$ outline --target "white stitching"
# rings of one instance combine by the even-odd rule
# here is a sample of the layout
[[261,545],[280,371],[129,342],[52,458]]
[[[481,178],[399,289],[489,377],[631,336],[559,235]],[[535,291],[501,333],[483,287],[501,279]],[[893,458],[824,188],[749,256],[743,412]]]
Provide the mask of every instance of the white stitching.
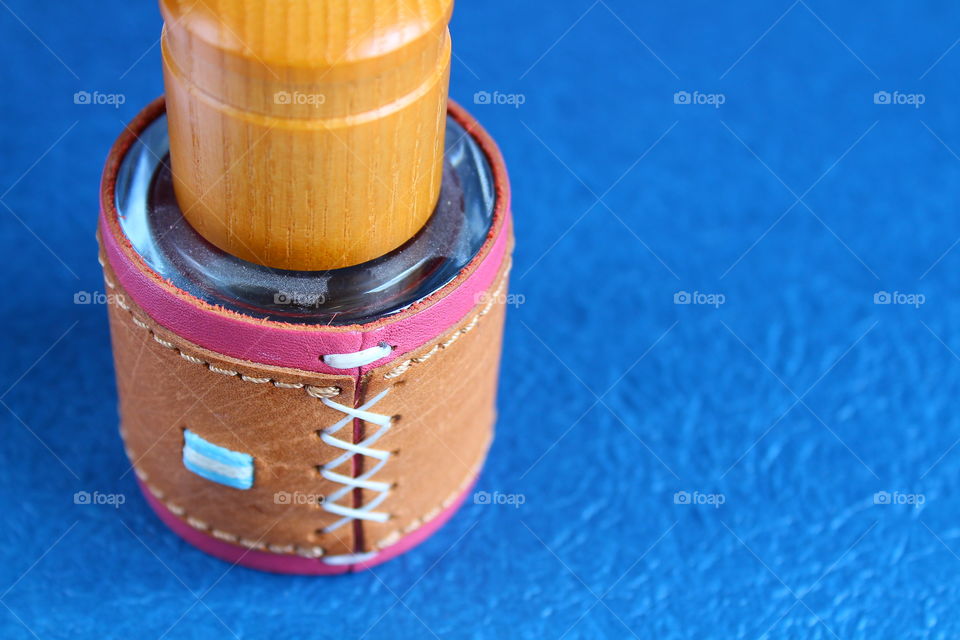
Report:
[[[322,529],[322,533],[329,533],[354,520],[387,521],[390,517],[389,513],[373,511],[390,495],[392,484],[369,479],[381,470],[391,456],[389,451],[374,449],[370,446],[387,433],[392,425],[392,417],[367,411],[375,405],[389,392],[389,387],[359,408],[348,407],[325,397],[319,398],[325,405],[344,414],[344,418],[318,433],[326,444],[346,451],[342,455],[320,467],[321,474],[325,479],[343,486],[325,498],[322,506],[325,511],[344,517]],[[378,425],[378,432],[358,443],[348,442],[332,436],[345,426],[352,423],[354,418]],[[333,471],[356,455],[360,455],[378,460],[377,464],[359,476],[349,477]],[[363,506],[354,508],[336,503],[343,497],[350,495],[355,487],[378,492],[378,496]]]
[[[238,376],[242,381],[258,384],[270,382],[277,388],[286,389],[300,389],[306,386],[302,383],[289,383],[271,379],[247,376],[238,372],[220,368],[197,357],[186,353],[174,344],[158,336],[150,326],[138,317],[120,295],[112,299],[114,304],[130,314],[132,322],[138,327],[149,332],[154,340],[164,347],[178,352],[183,359],[191,363],[204,365],[213,372],[231,376]],[[415,364],[424,362],[441,349],[449,347],[462,335],[475,328],[481,318],[489,313],[494,303],[500,296],[506,283],[506,276],[510,267],[509,262],[500,285],[482,310],[466,325],[452,334],[445,342],[436,344],[423,355],[405,360],[384,375],[385,380],[401,376]],[[393,348],[385,342],[381,342],[375,347],[351,354],[329,354],[322,357],[323,361],[333,368],[353,368],[367,364],[383,358],[391,352]],[[104,277],[108,288],[116,287],[105,272]],[[365,353],[362,358],[347,362],[341,358],[351,358]],[[327,362],[328,358],[340,364],[340,366]],[[343,366],[345,362],[352,366]]]
[[225,369],[220,368],[212,364],[208,364],[208,369],[212,372],[228,376],[237,376],[238,372],[233,370]]
[[489,299],[484,308],[473,317],[469,323],[453,333],[445,342],[436,344],[428,351],[422,355],[406,360],[383,375],[386,380],[398,377],[403,374],[414,365],[426,361],[441,349],[445,349],[451,345],[461,336],[467,333],[477,326],[479,320],[490,312],[496,300],[500,298],[507,281],[506,275],[509,271],[509,264],[502,280],[494,293],[490,294]]
[[250,540],[214,527],[202,520],[186,514],[184,509],[174,503],[164,499],[164,493],[156,487],[146,481],[147,474],[134,467],[135,471],[141,478],[148,491],[172,513],[186,522],[189,526],[208,533],[218,539],[243,546],[247,548],[261,550],[268,550],[275,553],[290,554],[295,553],[306,558],[322,558],[325,554],[325,549],[319,546],[309,547],[302,546],[273,544]]
[[235,542],[238,540],[238,536],[228,533],[218,529],[212,529],[210,532],[212,536],[225,541],[231,542]]
[[340,393],[340,389],[338,387],[330,386],[325,387],[307,386],[306,389],[307,394],[319,399],[336,397]]
[[[335,505],[326,511],[346,516],[338,523],[322,530],[326,533],[354,519],[375,520],[381,522],[388,520],[390,515],[372,512],[389,494],[392,487],[389,483],[368,480],[384,465],[391,453],[369,449],[364,446],[373,443],[389,430],[392,418],[367,411],[388,393],[389,389],[383,391],[361,408],[353,409],[332,401],[326,395],[333,391],[340,392],[337,388],[307,386],[307,392],[332,408],[347,414],[345,418],[325,431],[334,433],[357,417],[380,425],[378,432],[358,445],[330,438],[349,448],[358,447],[381,459],[373,469],[355,478],[346,477],[331,471],[332,481],[345,485],[324,501],[324,507],[350,492],[354,486],[382,492],[380,496],[363,507],[356,509]],[[165,499],[165,493],[148,481],[148,474],[134,465],[134,470],[149,492],[172,513],[186,522],[189,526],[208,533],[215,538],[253,549],[281,554],[295,554],[306,558],[321,559],[326,564],[337,566],[362,562],[376,556],[376,551],[364,553],[327,556],[324,548],[253,541],[211,526],[207,522],[187,514],[183,508]],[[124,446],[129,460],[135,460],[136,456]],[[349,451],[342,458],[346,460],[356,454]],[[126,434],[121,426],[121,435],[126,446]]]
[[[441,504],[439,508],[431,510],[428,514],[415,520],[402,530],[394,531],[375,545],[375,551],[364,554],[350,554],[331,556],[326,556],[324,547],[318,546],[301,546],[270,544],[241,537],[210,526],[205,522],[193,517],[186,516],[185,511],[182,507],[163,498],[164,493],[147,481],[147,474],[135,466],[135,472],[150,492],[171,512],[185,521],[192,527],[208,532],[214,537],[252,549],[273,551],[275,553],[292,553],[307,558],[322,558],[326,564],[335,565],[362,562],[369,553],[371,558],[382,549],[394,543],[404,535],[424,525],[445,509],[461,494],[463,490],[474,478],[476,471],[468,474],[467,480]],[[276,551],[281,548],[285,551]]]
[[[226,375],[237,376],[243,381],[258,384],[269,383],[280,389],[305,389],[308,394],[319,399],[330,407],[347,414],[345,418],[322,432],[326,443],[347,450],[337,460],[340,464],[358,454],[376,458],[380,461],[369,471],[354,478],[331,471],[336,465],[324,465],[320,470],[329,480],[345,486],[324,500],[324,510],[346,516],[321,531],[326,533],[356,519],[385,522],[391,515],[372,511],[388,497],[392,488],[390,483],[368,480],[379,471],[390,457],[390,452],[371,449],[367,446],[380,438],[393,425],[390,417],[366,411],[390,391],[386,389],[360,409],[353,409],[330,400],[342,391],[336,387],[321,387],[248,376],[234,371],[223,369],[182,351],[172,343],[159,337],[150,326],[136,316],[127,303],[118,296],[114,299],[117,306],[130,314],[132,321],[136,326],[149,332],[158,344],[178,352],[183,359],[193,363],[205,365],[209,370]],[[325,555],[325,550],[318,546],[310,547],[270,544],[243,538],[211,527],[203,521],[185,515],[184,508],[165,500],[163,492],[147,482],[145,472],[142,480],[152,494],[169,510],[195,528],[210,532],[212,536],[253,549],[268,549],[276,553],[291,553],[310,558],[319,558]],[[439,350],[449,347],[462,335],[472,330],[483,316],[487,315],[503,290],[510,267],[509,262],[500,285],[482,310],[466,325],[452,334],[445,342],[436,344],[425,354],[402,362],[383,376],[387,379],[398,377],[415,364],[426,361]],[[352,420],[354,416],[382,427],[373,436],[356,445],[330,436]],[[459,490],[450,495],[439,507],[416,519],[401,531],[396,531],[377,542],[376,547],[381,549],[433,519],[459,495]],[[336,500],[351,492],[354,487],[376,491],[382,494],[365,505],[356,509],[334,504]],[[346,368],[363,366],[388,355],[393,350],[385,342],[376,347],[352,354],[332,354],[322,357],[325,363],[335,368],[327,359],[367,353],[367,357],[380,353],[379,357]],[[324,557],[324,562],[331,565],[351,564],[375,557],[375,552]],[[104,277],[108,287],[112,289],[116,286],[105,272]]]
[[266,544],[260,541],[255,541],[245,538],[240,538],[238,541],[240,545],[250,549],[261,550],[266,549]]
[[423,516],[415,519],[402,529],[396,529],[375,544],[373,549],[381,550],[394,544],[404,536],[425,525],[438,516],[459,498],[476,479],[483,463],[475,466],[455,490],[436,507]]
[[[173,343],[160,337],[147,323],[135,315],[132,309],[117,297],[112,302],[129,314],[134,325],[148,332],[154,341],[166,348],[177,352],[181,358],[188,362],[204,366],[213,372],[229,376],[239,377],[242,381],[257,384],[271,383],[276,387],[282,389],[302,389],[306,387],[309,393],[315,397],[322,397],[309,390],[324,390],[320,392],[330,397],[337,395],[342,391],[336,386],[322,387],[311,387],[302,383],[285,382],[267,378],[247,376],[236,371],[222,368],[215,365],[182,350]],[[108,281],[108,286],[113,286]]]
[[157,343],[166,348],[171,349],[176,349],[175,345],[172,343],[159,337],[159,336],[154,333],[153,338]]

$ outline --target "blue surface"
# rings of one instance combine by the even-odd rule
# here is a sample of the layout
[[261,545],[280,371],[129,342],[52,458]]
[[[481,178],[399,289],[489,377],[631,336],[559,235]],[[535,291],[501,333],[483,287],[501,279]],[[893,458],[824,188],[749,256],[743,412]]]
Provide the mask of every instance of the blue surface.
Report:
[[[957,3],[705,2],[463,0],[456,11],[452,95],[468,105],[500,142],[512,171],[518,239],[512,290],[525,298],[508,316],[497,443],[477,489],[509,495],[513,504],[471,504],[422,548],[367,574],[331,579],[286,578],[231,568],[183,544],[157,521],[137,494],[116,433],[115,397],[104,305],[73,303],[77,292],[103,292],[93,237],[101,163],[123,123],[162,89],[156,43],[161,23],[152,3],[0,1],[0,59],[5,60],[0,98],[0,251],[4,257],[0,509],[0,634],[3,638],[316,637],[356,638],[509,637],[771,638],[949,638],[960,634],[960,476],[958,238],[960,52]],[[74,92],[123,93],[123,106],[75,105]],[[524,95],[523,105],[471,105],[477,91]],[[922,306],[873,304],[878,291],[924,295]],[[678,291],[724,295],[721,306],[673,304]],[[676,91],[724,95],[722,106],[673,103]],[[873,103],[877,91],[924,95],[923,106]],[[876,492],[897,500],[924,504],[873,504]]]

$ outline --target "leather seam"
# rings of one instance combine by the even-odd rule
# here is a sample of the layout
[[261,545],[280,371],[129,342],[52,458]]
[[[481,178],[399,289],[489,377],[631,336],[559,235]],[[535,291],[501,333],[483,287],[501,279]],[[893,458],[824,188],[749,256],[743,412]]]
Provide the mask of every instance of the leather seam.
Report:
[[[172,342],[161,337],[156,332],[148,323],[138,317],[134,311],[124,299],[126,293],[112,297],[108,297],[108,303],[116,306],[129,314],[131,321],[135,326],[148,332],[156,343],[179,354],[181,358],[188,362],[204,366],[211,372],[232,377],[237,377],[242,381],[255,384],[264,384],[269,383],[280,389],[302,389],[310,396],[316,398],[330,398],[337,397],[342,391],[339,387],[333,386],[322,387],[300,383],[294,383],[286,382],[267,377],[258,377],[248,376],[237,371],[220,367],[187,352]],[[105,283],[108,289],[115,290],[116,285],[105,272],[104,275]]]
[[[327,496],[322,505],[323,510],[344,517],[322,529],[320,533],[329,533],[351,522],[355,530],[358,521],[391,517],[389,513],[372,511],[389,497],[392,486],[386,483],[369,480],[384,467],[393,454],[389,451],[373,449],[372,445],[389,431],[393,422],[391,416],[376,414],[371,409],[393,388],[388,388],[360,406],[348,407],[327,399],[320,399],[323,404],[346,415],[334,424],[317,432],[326,445],[345,451],[317,467],[325,479],[344,486]],[[357,496],[357,489],[368,489],[381,494],[364,506]],[[380,428],[367,439],[361,429],[358,436],[357,427],[371,421]],[[349,478],[332,470],[348,462],[352,465],[353,475]],[[363,474],[363,461],[368,457],[380,460],[367,474]],[[351,424],[351,443],[333,436],[346,428]],[[352,507],[347,507],[338,501],[347,495],[351,496]],[[366,487],[351,480],[361,480],[367,483]],[[365,400],[360,393],[358,402]],[[383,488],[376,488],[371,485],[378,485]]]
[[[265,542],[261,540],[252,540],[222,530],[204,521],[187,514],[183,508],[166,498],[166,494],[149,481],[149,474],[133,464],[134,473],[152,495],[158,501],[172,513],[193,528],[207,533],[217,539],[253,550],[266,551],[279,554],[293,554],[308,558],[321,558],[327,553],[322,546],[305,546],[289,544],[285,545]],[[132,452],[127,446],[124,437],[124,447],[129,458],[133,460]],[[121,429],[121,436],[124,435]]]
[[465,325],[456,331],[447,339],[434,345],[431,349],[422,355],[407,359],[383,375],[384,379],[391,379],[398,378],[415,365],[426,361],[436,353],[450,346],[461,336],[475,328],[481,319],[489,313],[493,306],[502,294],[506,285],[512,264],[512,259],[507,258],[506,265],[501,276],[500,282],[494,292],[488,295],[489,299],[483,309],[479,312]]
[[465,480],[459,484],[455,490],[450,494],[438,505],[419,518],[413,521],[405,527],[394,531],[379,540],[374,546],[374,551],[380,551],[396,543],[405,535],[409,534],[425,525],[437,517],[456,500],[470,485],[477,477],[483,464],[484,455],[479,464],[472,467]]
[[[139,317],[125,298],[127,294],[113,281],[104,268],[104,278],[107,288],[121,293],[108,297],[108,303],[126,312],[135,326],[146,331],[157,344],[176,352],[187,362],[202,365],[211,372],[232,377],[239,377],[242,381],[257,384],[270,383],[280,389],[301,389],[316,399],[337,397],[343,391],[338,387],[330,386],[322,387],[300,383],[283,382],[272,378],[248,376],[237,371],[220,367],[186,351],[177,345],[157,334],[153,326]],[[271,543],[260,540],[251,540],[225,531],[186,513],[182,507],[167,499],[164,492],[148,481],[148,474],[134,464],[135,474],[151,494],[172,513],[193,528],[206,533],[217,539],[251,549],[286,555],[296,555],[308,558],[321,558],[325,553],[324,547]],[[489,313],[504,291],[512,265],[512,259],[507,255],[495,291],[478,295],[490,296],[483,308],[472,317],[468,323],[455,331],[442,342],[438,342],[423,355],[405,360],[383,375],[387,379],[398,378],[415,365],[426,361],[439,351],[451,346],[458,338],[474,329],[483,317]],[[473,467],[463,482],[439,504],[401,529],[396,530],[379,540],[372,548],[378,552],[398,542],[402,537],[415,531],[436,518],[459,497],[464,490],[474,481],[483,462]],[[128,448],[127,455],[130,460],[136,459]],[[102,257],[98,255],[101,265],[105,267]]]
[[[303,389],[311,396],[317,398],[325,397],[334,398],[342,391],[336,386],[323,387],[279,381],[268,377],[251,377],[234,370],[221,368],[185,351],[180,347],[158,335],[148,323],[139,318],[123,298],[124,293],[114,297],[108,297],[107,301],[128,313],[134,325],[148,332],[155,342],[168,349],[175,351],[186,361],[204,366],[213,373],[235,377],[245,382],[256,384],[270,383],[280,389]],[[407,359],[383,375],[385,379],[398,378],[415,365],[426,361],[437,352],[450,346],[461,336],[475,328],[483,317],[487,315],[503,292],[512,264],[512,259],[508,258],[499,284],[494,292],[490,294],[485,307],[472,318],[469,323],[456,331],[443,342],[439,342],[423,355]],[[117,284],[104,271],[104,280],[108,289],[117,290]]]
[[[255,541],[222,530],[204,521],[187,514],[183,508],[167,499],[165,493],[150,482],[146,472],[134,465],[134,473],[152,495],[157,500],[172,513],[192,527],[208,534],[217,539],[251,549],[286,555],[294,555],[316,559],[321,558],[327,553],[322,546],[307,546],[271,543],[260,540]],[[438,505],[403,529],[395,531],[378,541],[374,547],[378,552],[398,542],[402,536],[409,534],[427,524],[437,517],[457,499],[461,494],[476,478],[483,463],[475,466],[460,485]],[[131,460],[135,458],[124,442],[127,455]]]

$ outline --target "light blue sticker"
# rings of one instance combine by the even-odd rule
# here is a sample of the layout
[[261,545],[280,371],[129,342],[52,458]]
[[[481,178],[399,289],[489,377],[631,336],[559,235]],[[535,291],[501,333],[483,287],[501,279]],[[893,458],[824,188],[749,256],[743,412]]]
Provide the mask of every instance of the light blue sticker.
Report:
[[196,474],[214,482],[239,489],[250,489],[253,484],[254,474],[253,457],[249,454],[237,452],[212,444],[189,430],[184,430],[183,464],[186,468]]

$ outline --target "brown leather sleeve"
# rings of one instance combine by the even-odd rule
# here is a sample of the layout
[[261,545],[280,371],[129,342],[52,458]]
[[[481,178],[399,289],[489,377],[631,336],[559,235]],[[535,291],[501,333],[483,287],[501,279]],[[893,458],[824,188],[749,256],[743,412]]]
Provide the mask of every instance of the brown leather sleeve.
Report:
[[[122,290],[108,264],[104,269],[111,303],[109,312],[120,403],[121,431],[134,471],[155,497],[191,526],[229,543],[271,552],[315,557],[377,551],[431,520],[468,486],[479,470],[491,441],[508,265],[507,259],[488,291],[459,323],[419,350],[361,376],[359,386],[351,375],[326,375],[238,360],[208,351],[157,326]],[[344,418],[344,414],[324,404],[322,398],[356,408],[388,388],[390,392],[374,407],[377,413],[395,417],[376,447],[393,453],[373,479],[394,485],[378,509],[389,514],[387,522],[355,521],[329,532],[320,532],[341,518],[323,509],[319,501],[342,487],[322,477],[318,468],[345,452],[322,441],[317,432]],[[254,482],[250,489],[238,489],[212,482],[188,470],[182,462],[185,428],[222,447],[254,457]],[[357,444],[382,427],[357,419],[339,434]],[[347,506],[360,506],[377,497],[377,492],[357,488],[338,502]],[[334,471],[354,477],[373,460],[356,455]]]

